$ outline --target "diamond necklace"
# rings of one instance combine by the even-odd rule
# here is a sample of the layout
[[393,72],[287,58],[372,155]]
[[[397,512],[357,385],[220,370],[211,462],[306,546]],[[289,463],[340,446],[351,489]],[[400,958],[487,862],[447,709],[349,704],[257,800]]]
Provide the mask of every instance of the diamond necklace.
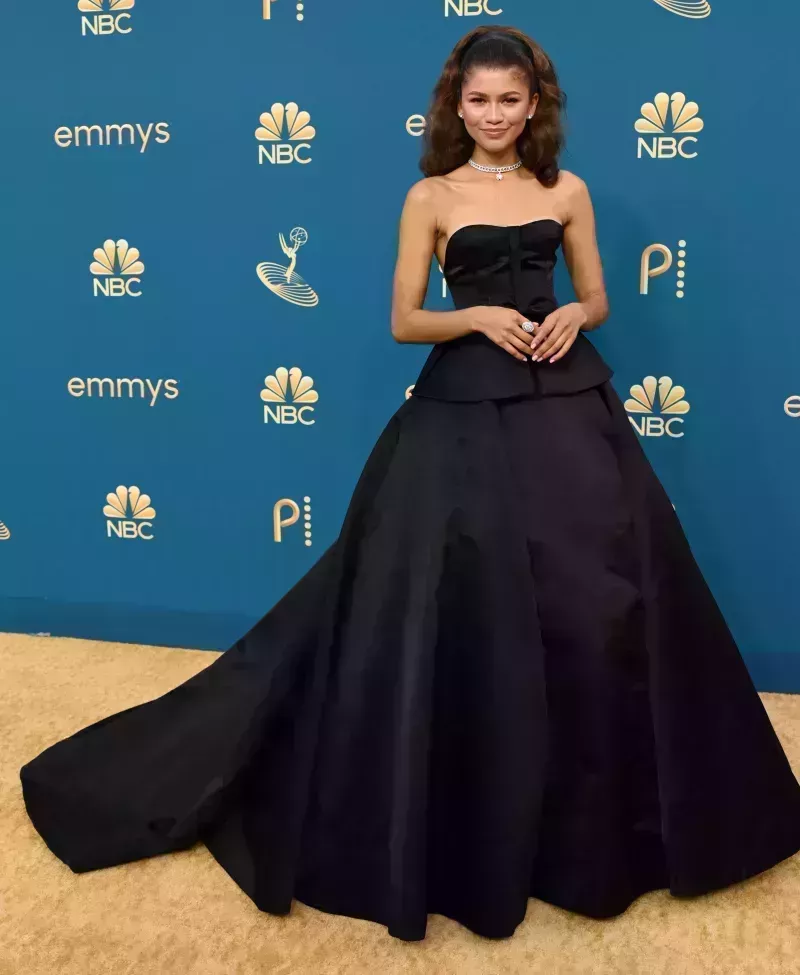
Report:
[[489,166],[475,163],[471,158],[466,161],[473,167],[484,172],[491,172],[496,174],[496,179],[499,180],[503,179],[503,173],[517,169],[522,165],[522,159],[513,164],[504,166]]

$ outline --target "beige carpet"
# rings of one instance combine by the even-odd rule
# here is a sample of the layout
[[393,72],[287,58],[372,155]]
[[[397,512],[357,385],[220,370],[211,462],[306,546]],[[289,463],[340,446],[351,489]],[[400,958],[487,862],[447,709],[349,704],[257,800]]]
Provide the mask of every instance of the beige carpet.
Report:
[[[390,937],[382,925],[317,912],[296,902],[290,915],[281,919],[259,911],[200,844],[190,850],[76,876],[50,853],[25,816],[17,769],[49,744],[106,715],[159,696],[211,663],[216,653],[0,634],[0,859],[0,975],[323,975],[562,975],[640,975],[714,973],[800,973],[800,855],[732,888],[691,900],[672,898],[665,892],[649,892],[618,918],[596,922],[531,899],[526,919],[512,939],[485,941],[444,917],[431,915],[425,941],[406,944]],[[794,768],[800,771],[800,696],[766,694],[762,697]]]

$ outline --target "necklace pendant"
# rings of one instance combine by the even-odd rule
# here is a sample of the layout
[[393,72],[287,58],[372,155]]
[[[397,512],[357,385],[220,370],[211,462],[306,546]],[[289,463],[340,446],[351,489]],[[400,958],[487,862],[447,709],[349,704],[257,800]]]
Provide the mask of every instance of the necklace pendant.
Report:
[[503,174],[498,172],[496,175],[496,179],[499,180],[503,179]]

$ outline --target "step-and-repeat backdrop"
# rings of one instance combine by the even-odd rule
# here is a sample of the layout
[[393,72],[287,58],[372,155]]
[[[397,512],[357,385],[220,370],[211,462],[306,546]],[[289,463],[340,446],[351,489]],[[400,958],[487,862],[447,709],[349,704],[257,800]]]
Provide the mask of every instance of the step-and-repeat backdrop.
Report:
[[[800,690],[800,601],[794,593],[794,557],[800,546],[800,524],[794,487],[800,434],[800,325],[797,318],[796,39],[800,11],[788,0],[757,6],[746,0],[566,0],[542,4],[528,0],[253,0],[158,3],[151,0],[12,3],[3,13],[2,298],[0,525],[0,629],[224,649],[272,606],[336,538],[357,477],[378,434],[408,394],[430,346],[396,344],[390,335],[389,312],[399,213],[408,187],[421,176],[417,166],[431,89],[454,42],[477,24],[510,24],[525,30],[549,51],[568,96],[567,147],[561,164],[587,181],[594,203],[612,315],[591,337],[615,370],[614,381],[760,688]],[[451,298],[434,259],[426,307],[447,309]],[[562,259],[556,282],[560,302],[574,299]]]

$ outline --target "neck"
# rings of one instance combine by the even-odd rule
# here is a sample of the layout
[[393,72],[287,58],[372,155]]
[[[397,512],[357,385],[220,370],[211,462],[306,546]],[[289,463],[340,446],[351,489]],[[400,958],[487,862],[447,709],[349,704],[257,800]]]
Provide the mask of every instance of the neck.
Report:
[[517,152],[516,147],[512,145],[503,150],[496,152],[488,152],[480,146],[476,144],[471,157],[474,162],[481,165],[496,166],[501,166],[512,165],[519,161],[519,156]]

